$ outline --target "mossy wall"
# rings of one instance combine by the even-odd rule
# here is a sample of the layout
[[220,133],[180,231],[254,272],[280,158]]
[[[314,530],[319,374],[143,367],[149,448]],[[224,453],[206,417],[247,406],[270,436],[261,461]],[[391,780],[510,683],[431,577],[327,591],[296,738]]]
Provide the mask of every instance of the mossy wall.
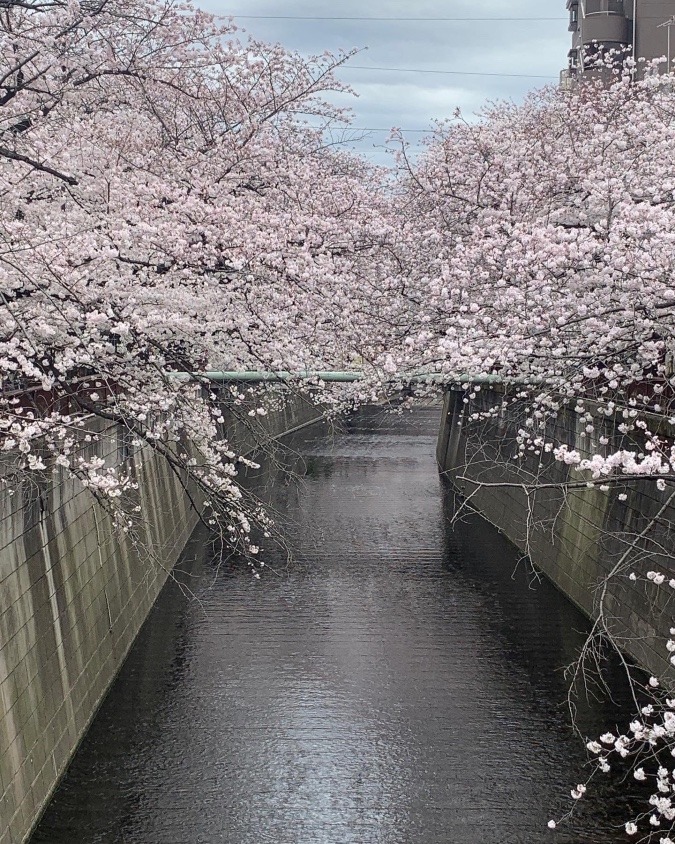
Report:
[[[523,459],[514,459],[518,449],[516,436],[525,419],[517,403],[510,409],[486,420],[486,411],[497,407],[503,398],[499,392],[483,390],[465,404],[465,392],[452,390],[446,393],[437,452],[438,466],[468,504],[504,533],[529,559],[534,568],[545,575],[590,618],[597,617],[599,591],[627,550],[628,556],[620,571],[609,579],[605,603],[605,616],[622,649],[653,674],[673,676],[665,644],[675,623],[675,591],[642,580],[636,584],[628,578],[631,571],[644,576],[651,568],[675,578],[675,507],[669,506],[652,525],[675,488],[669,483],[665,491],[658,490],[654,481],[644,480],[606,491],[585,486],[586,478],[549,456],[528,451]],[[592,435],[572,406],[562,410],[555,424],[555,439],[586,455],[601,449],[600,436],[615,444],[621,440],[616,421],[598,413]],[[567,481],[582,485],[573,489],[563,488]],[[649,525],[648,538],[639,536]]]
[[[149,447],[139,448],[130,457],[128,445],[116,426],[91,423],[90,430],[98,439],[86,445],[87,454],[104,457],[108,466],[124,461],[137,478],[146,527],[141,547],[134,545],[114,528],[110,517],[78,482],[60,472],[43,483],[27,481],[22,488],[1,493],[0,538],[0,844],[19,844],[26,840],[69,762],[198,520],[180,481]],[[254,449],[265,435],[277,436],[320,419],[322,410],[301,397],[288,394],[265,418],[227,412],[223,430],[243,452]],[[150,555],[139,547],[152,548]]]

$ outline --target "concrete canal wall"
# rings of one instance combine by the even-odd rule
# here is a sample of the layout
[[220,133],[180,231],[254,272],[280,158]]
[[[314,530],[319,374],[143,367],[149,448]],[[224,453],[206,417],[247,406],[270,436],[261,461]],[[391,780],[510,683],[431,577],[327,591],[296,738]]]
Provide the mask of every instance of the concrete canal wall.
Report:
[[[466,405],[462,391],[449,391],[445,398],[437,455],[440,470],[451,480],[463,498],[509,538],[558,588],[591,618],[596,617],[600,586],[633,543],[623,571],[610,579],[605,608],[612,629],[626,651],[651,673],[673,676],[665,646],[671,626],[675,626],[675,591],[648,582],[635,584],[628,577],[631,571],[643,575],[654,569],[675,578],[675,507],[666,503],[675,490],[675,484],[668,484],[665,491],[658,490],[654,481],[632,482],[622,490],[604,491],[597,486],[564,491],[562,487],[543,488],[528,493],[522,484],[578,482],[585,479],[560,462],[529,452],[523,461],[512,459],[517,452],[516,436],[526,413],[521,403],[489,420],[471,421],[470,415],[497,407],[502,397],[499,393],[484,389]],[[614,446],[621,441],[616,422],[597,411],[592,435],[586,431],[587,424],[572,407],[562,411],[556,423],[555,438],[584,454],[602,451],[600,437],[607,437]],[[646,528],[649,537],[639,538]],[[628,497],[619,501],[619,491]]]
[[[153,549],[153,555],[144,554],[114,530],[111,519],[79,483],[61,473],[44,483],[29,483],[12,493],[0,492],[0,793],[0,844],[18,844],[25,841],[69,762],[195,526],[196,518],[179,478],[170,472],[147,446],[133,451],[117,427],[92,423],[88,431],[99,439],[83,446],[87,456],[104,456],[108,466],[124,461],[139,483],[138,493],[147,523],[143,544]],[[296,395],[268,415],[251,420],[244,414],[239,420],[229,413],[224,427],[242,451],[253,449],[263,433],[278,435],[320,419],[322,410]]]

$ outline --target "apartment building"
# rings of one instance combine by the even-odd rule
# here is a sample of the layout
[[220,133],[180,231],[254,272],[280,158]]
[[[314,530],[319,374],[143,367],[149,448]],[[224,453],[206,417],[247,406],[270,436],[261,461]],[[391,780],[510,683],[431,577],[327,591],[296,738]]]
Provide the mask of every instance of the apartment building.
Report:
[[649,59],[661,57],[670,58],[671,71],[675,57],[675,0],[566,0],[570,18],[569,28],[573,35],[573,43],[570,52],[568,69],[563,72],[563,82],[570,81],[588,71],[599,51],[616,50],[635,57]]

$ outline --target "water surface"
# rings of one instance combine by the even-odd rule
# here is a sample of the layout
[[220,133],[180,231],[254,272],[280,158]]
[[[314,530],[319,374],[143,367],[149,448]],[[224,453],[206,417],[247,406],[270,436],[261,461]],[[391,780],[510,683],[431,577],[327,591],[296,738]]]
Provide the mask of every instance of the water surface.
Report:
[[[268,467],[255,482],[287,523],[292,556],[275,549],[264,556],[273,570],[257,582],[241,564],[220,565],[202,534],[196,535],[178,567],[198,600],[189,600],[174,583],[166,587],[32,840],[52,844],[220,844],[579,844],[607,844],[625,840],[620,828],[625,817],[619,781],[609,780],[598,803],[583,805],[561,832],[549,833],[545,822],[569,807],[569,786],[582,780],[585,750],[570,728],[562,668],[572,661],[588,626],[580,613],[546,582],[534,583],[512,547],[492,528],[475,517],[453,530],[448,526],[454,499],[438,478],[433,456],[440,410],[429,408],[401,418],[366,409],[333,437],[320,428],[297,433],[286,461],[300,477],[291,481],[279,468]],[[627,709],[601,701],[581,706],[580,727],[593,735],[627,716]],[[615,696],[621,705],[623,686],[615,679]]]

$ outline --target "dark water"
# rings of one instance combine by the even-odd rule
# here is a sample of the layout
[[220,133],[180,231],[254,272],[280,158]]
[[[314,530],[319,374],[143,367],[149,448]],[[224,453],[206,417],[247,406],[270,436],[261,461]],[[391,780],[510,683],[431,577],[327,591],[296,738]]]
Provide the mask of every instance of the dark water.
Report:
[[[619,780],[609,780],[597,802],[582,803],[564,830],[551,833],[545,822],[569,808],[569,787],[584,779],[585,750],[569,726],[561,668],[573,660],[587,623],[548,583],[532,584],[511,546],[490,527],[476,518],[453,532],[447,525],[453,501],[438,479],[433,456],[439,410],[425,410],[401,419],[366,410],[333,440],[316,431],[301,432],[293,444],[299,454],[288,459],[303,478],[290,484],[279,469],[269,469],[257,482],[288,522],[294,560],[276,551],[266,557],[276,571],[257,583],[242,566],[217,566],[202,538],[195,537],[180,567],[200,601],[189,601],[174,584],[165,589],[32,841],[65,844],[120,842],[139,844],[486,844],[595,844],[625,840],[619,825],[626,819]],[[603,701],[581,707],[580,726],[589,735],[625,719],[626,711]]]

